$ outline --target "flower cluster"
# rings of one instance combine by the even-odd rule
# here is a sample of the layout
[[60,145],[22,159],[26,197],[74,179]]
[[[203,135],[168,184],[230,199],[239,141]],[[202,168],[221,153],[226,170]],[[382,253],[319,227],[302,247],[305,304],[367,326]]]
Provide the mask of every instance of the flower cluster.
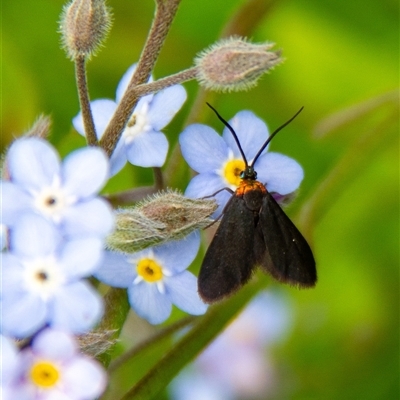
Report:
[[[168,150],[168,141],[160,130],[170,121],[186,99],[186,93],[182,86],[174,86],[156,94],[142,98],[135,109],[110,162],[102,149],[90,147],[74,151],[62,161],[54,148],[45,140],[34,136],[17,139],[9,148],[3,166],[1,238],[2,249],[1,330],[4,339],[3,366],[1,386],[6,399],[16,395],[22,398],[33,398],[44,390],[55,398],[92,398],[100,395],[105,386],[105,374],[95,361],[78,355],[72,334],[87,333],[99,322],[103,314],[103,302],[99,293],[85,278],[94,276],[112,286],[127,288],[132,310],[155,325],[168,319],[173,304],[185,311],[196,315],[206,312],[206,306],[198,297],[195,276],[186,270],[197,254],[201,238],[197,231],[181,240],[129,254],[105,251],[105,240],[114,228],[114,212],[110,206],[98,193],[111,175],[117,173],[127,161],[139,166],[163,166]],[[99,100],[92,103],[97,131],[101,135],[117,104],[108,100]],[[32,344],[18,352],[8,338],[31,338]],[[133,65],[124,76],[117,90],[117,102],[121,97],[134,70]],[[80,115],[73,120],[79,131]]]
[[65,329],[74,333],[82,333],[92,328],[101,318],[103,305],[100,296],[82,279],[91,275],[102,257],[104,238],[113,229],[113,214],[109,205],[96,194],[108,179],[108,161],[102,149],[86,148],[72,152],[62,163],[53,147],[46,141],[36,138],[25,138],[14,141],[6,155],[5,168],[9,179],[2,182],[3,211],[2,222],[8,229],[8,251],[3,254],[3,284],[1,296],[2,314],[1,327],[4,334],[21,338],[30,336],[45,325]]

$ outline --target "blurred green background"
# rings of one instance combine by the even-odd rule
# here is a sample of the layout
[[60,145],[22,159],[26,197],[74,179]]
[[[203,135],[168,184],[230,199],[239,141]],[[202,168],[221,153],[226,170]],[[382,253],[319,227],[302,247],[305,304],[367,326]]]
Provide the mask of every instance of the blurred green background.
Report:
[[[399,38],[398,2],[394,0],[369,1],[319,0],[265,1],[269,7],[262,19],[248,35],[254,42],[273,41],[283,52],[286,62],[261,80],[259,85],[251,91],[207,97],[228,120],[240,109],[251,109],[274,129],[304,105],[304,112],[272,143],[272,149],[292,156],[304,166],[305,177],[298,198],[287,211],[312,243],[317,261],[319,281],[315,290],[303,291],[281,287],[291,297],[294,308],[295,325],[288,338],[273,349],[273,358],[280,379],[275,399],[399,399],[399,151],[398,134]],[[74,81],[74,68],[61,49],[57,23],[64,2],[60,0],[2,1],[2,136],[3,146],[30,127],[40,113],[50,114],[53,120],[52,141],[63,154],[85,143],[71,128],[71,120],[79,110]],[[128,66],[138,59],[154,10],[152,0],[108,1],[113,10],[113,27],[104,47],[89,64],[88,75],[91,98],[114,98],[116,85]],[[154,72],[156,77],[162,77],[191,66],[194,55],[217,40],[230,18],[246,2],[242,0],[183,0]],[[188,91],[188,101],[175,120],[165,130],[173,146],[199,90],[195,82],[184,84]],[[126,188],[151,182],[151,173],[139,168],[127,168],[108,188]],[[207,110],[201,120],[221,130],[218,121]]]

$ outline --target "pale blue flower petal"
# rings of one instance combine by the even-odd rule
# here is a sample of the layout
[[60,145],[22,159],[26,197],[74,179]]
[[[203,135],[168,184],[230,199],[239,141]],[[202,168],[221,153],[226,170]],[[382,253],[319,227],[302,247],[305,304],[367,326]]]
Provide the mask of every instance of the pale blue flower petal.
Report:
[[176,241],[172,241],[160,246],[154,248],[154,255],[161,265],[169,271],[176,273],[185,270],[194,260],[198,252],[200,245],[200,236],[198,230],[190,234],[183,239]]
[[83,198],[96,194],[106,183],[109,175],[109,161],[104,151],[98,148],[88,147],[73,152],[64,160],[62,168],[63,186],[64,191],[68,194]]
[[88,235],[95,236],[103,238],[112,231],[114,224],[114,216],[111,208],[105,200],[98,198],[94,198],[90,200],[80,202],[70,207],[65,211],[63,229],[67,236],[72,237]]
[[105,372],[99,363],[88,357],[77,356],[63,368],[63,381],[65,384],[65,391],[68,395],[68,399],[94,399],[99,397],[103,392],[107,383],[107,377]]
[[9,252],[1,253],[1,274],[0,297],[4,298],[10,296],[21,293],[25,292],[24,286],[24,282],[23,275],[24,269],[20,261],[20,259],[13,254]]
[[[269,132],[265,123],[252,112],[244,110],[237,113],[229,122],[236,133],[238,137],[239,141],[249,163],[250,163],[269,136]],[[233,137],[233,136],[226,126],[223,131],[223,138],[234,153],[235,158],[242,159],[238,146]]]
[[59,263],[68,279],[75,279],[85,277],[92,274],[96,269],[102,259],[103,251],[103,242],[98,238],[91,237],[87,238],[84,238],[68,241],[63,248],[60,256]]
[[46,321],[47,310],[44,302],[37,296],[26,292],[24,293],[17,293],[13,296],[8,296],[2,299],[0,306],[2,310],[1,325],[1,329],[4,334],[19,338],[23,338],[31,335],[44,325]]
[[41,216],[31,213],[27,213],[20,216],[15,227],[10,231],[10,244],[14,254],[26,257],[36,257],[51,254],[61,242],[61,237],[55,226]]
[[179,142],[181,147],[182,155],[191,168],[200,173],[219,170],[227,160],[229,155],[229,148],[221,136],[219,136],[215,130],[205,125],[199,124],[191,124],[179,135]]
[[150,108],[148,114],[149,121],[154,130],[159,131],[167,125],[181,108],[187,97],[185,89],[180,85],[174,85],[159,92],[154,96],[150,104]]
[[165,162],[169,145],[165,135],[163,133],[154,131],[139,133],[132,142],[127,145],[126,153],[128,160],[131,164],[143,167],[161,167]]
[[214,173],[210,172],[211,173],[202,173],[194,177],[189,183],[185,191],[185,196],[192,198],[201,198],[214,195],[217,191],[222,189],[227,186],[223,181],[222,177]]
[[276,192],[282,195],[285,195],[297,190],[304,176],[302,167],[293,159],[281,154],[269,152],[259,158],[255,166],[258,173],[257,179],[264,184],[266,184],[267,190],[270,192]]
[[[117,105],[114,100],[106,99],[99,99],[90,102],[91,109],[97,137],[99,139],[101,138],[113,115],[116,109]],[[73,125],[76,130],[83,136],[85,136],[85,133],[81,111],[77,116],[73,118]]]
[[59,289],[53,300],[51,308],[51,314],[49,317],[49,322],[53,327],[66,330],[75,333],[84,333],[91,329],[100,319],[103,313],[103,305],[102,300],[97,291],[93,289],[91,285],[84,281],[80,281],[72,284],[66,285]]
[[167,294],[172,303],[182,310],[193,315],[200,315],[205,313],[207,309],[207,306],[199,297],[197,289],[197,278],[191,273],[187,271],[183,271],[183,272],[174,276],[165,278],[165,283]]
[[128,288],[128,294],[129,302],[133,310],[141,317],[153,324],[157,324],[161,323],[167,319],[171,313],[172,305],[166,296],[160,293],[156,285],[157,284],[149,284],[143,281]]
[[18,364],[18,354],[17,347],[13,341],[5,336],[1,335],[0,338],[0,350],[1,348],[0,357],[1,372],[0,377],[0,385],[4,400],[8,399],[5,395],[4,390],[12,381],[15,374],[15,369]]
[[21,187],[9,181],[1,181],[1,199],[2,223],[10,227],[13,226],[15,222],[21,214],[23,212],[33,207],[32,201],[32,197],[27,194]]
[[60,168],[60,162],[58,154],[52,146],[44,140],[37,138],[23,138],[15,141],[11,146],[8,152],[6,160],[10,175],[13,182],[30,190],[35,190],[51,184],[58,175]]
[[119,82],[116,92],[116,101],[119,103],[123,96],[127,88],[135,70],[136,70],[137,63],[131,65],[124,74]]
[[125,288],[132,284],[134,280],[137,275],[132,264],[128,262],[127,256],[116,252],[106,251],[102,262],[98,269],[95,271],[94,276],[101,281],[111,286]]
[[[119,83],[117,87],[116,94],[116,100],[118,104],[121,100],[127,88],[136,69],[137,63],[133,64],[133,66],[132,64],[124,74]],[[153,95],[148,95],[146,101],[150,101],[152,99]],[[148,81],[150,83],[153,79],[150,77]]]
[[74,340],[72,336],[63,331],[55,329],[51,329],[47,328],[37,335],[33,341],[31,347],[35,354],[39,354],[44,357],[53,360],[66,361],[72,358],[76,354],[78,350]]
[[117,174],[125,165],[127,161],[126,151],[125,144],[123,138],[121,138],[118,142],[116,147],[110,158],[110,176],[113,176]]

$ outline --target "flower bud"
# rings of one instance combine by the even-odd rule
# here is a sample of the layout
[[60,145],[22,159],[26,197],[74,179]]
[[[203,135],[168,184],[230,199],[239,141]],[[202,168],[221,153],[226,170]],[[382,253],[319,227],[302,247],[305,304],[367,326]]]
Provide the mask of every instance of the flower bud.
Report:
[[136,252],[150,246],[158,245],[168,241],[182,239],[194,230],[201,229],[209,225],[212,221],[209,217],[216,210],[217,206],[215,200],[201,199],[190,199],[175,191],[166,191],[149,198],[136,206],[132,208],[127,208],[119,210],[116,215],[116,229],[107,239],[107,246],[112,250],[130,253]]
[[238,37],[232,37],[230,38],[221,40],[202,52],[196,57],[195,62],[198,69],[198,81],[204,88],[219,91],[236,91],[248,89],[256,85],[257,81],[262,74],[269,71],[276,65],[282,62],[280,55],[280,51],[269,51],[274,45],[273,43],[255,44],[250,43]]
[[80,56],[88,57],[96,51],[108,33],[111,23],[111,16],[109,10],[105,4],[105,0],[74,0],[66,6],[65,5],[61,19],[60,28],[63,44],[69,56],[73,60]]

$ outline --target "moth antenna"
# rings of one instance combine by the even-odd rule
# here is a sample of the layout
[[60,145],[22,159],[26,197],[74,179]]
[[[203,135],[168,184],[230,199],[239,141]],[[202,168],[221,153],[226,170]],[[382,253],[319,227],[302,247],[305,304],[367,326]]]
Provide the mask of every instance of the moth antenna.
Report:
[[299,111],[292,117],[286,122],[275,130],[268,138],[262,146],[254,158],[252,163],[250,167],[254,167],[254,165],[258,158],[266,147],[270,142],[275,135],[281,130],[285,127],[297,117],[299,113],[303,110],[304,107],[301,107]]
[[206,104],[214,111],[217,116],[231,132],[236,142],[245,164],[246,169],[248,167],[248,163],[245,155],[237,136],[234,130],[228,122],[220,115],[216,109],[207,102]]

